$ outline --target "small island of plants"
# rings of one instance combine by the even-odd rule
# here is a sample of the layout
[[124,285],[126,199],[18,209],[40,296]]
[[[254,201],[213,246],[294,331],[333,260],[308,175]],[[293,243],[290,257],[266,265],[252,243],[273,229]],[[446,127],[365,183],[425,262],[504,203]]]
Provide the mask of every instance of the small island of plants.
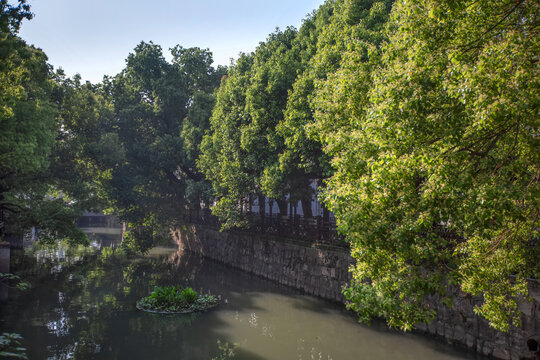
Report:
[[182,288],[178,286],[163,286],[165,287],[156,286],[151,294],[147,297],[143,298],[137,302],[136,307],[140,310],[149,312],[166,313],[189,313],[199,311],[205,311],[217,305],[219,300],[216,296],[208,294],[199,294],[190,287]]

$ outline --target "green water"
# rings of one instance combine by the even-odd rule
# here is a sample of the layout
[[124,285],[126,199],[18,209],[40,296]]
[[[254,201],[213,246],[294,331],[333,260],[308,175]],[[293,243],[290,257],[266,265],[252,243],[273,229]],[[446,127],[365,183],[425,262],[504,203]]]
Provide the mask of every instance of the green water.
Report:
[[[370,327],[359,325],[351,314],[345,311],[342,306],[304,295],[297,291],[220,264],[168,248],[157,248],[145,257],[130,260],[120,257],[110,257],[106,259],[89,251],[42,250],[38,251],[28,249],[24,253],[12,253],[11,270],[20,274],[32,283],[32,289],[26,292],[10,289],[8,300],[0,304],[0,330],[22,334],[29,359],[209,359],[213,358],[252,359],[346,360],[351,359],[431,359],[436,360],[473,359],[477,357],[434,340],[411,334],[404,335],[387,329],[379,323]],[[222,303],[211,311],[195,315],[162,315],[145,313],[135,309],[135,301],[151,292],[154,285],[186,284],[199,291],[221,295]],[[116,233],[100,234],[98,229],[94,229],[92,238],[94,247],[114,246]],[[223,348],[232,350],[233,356],[225,356]]]

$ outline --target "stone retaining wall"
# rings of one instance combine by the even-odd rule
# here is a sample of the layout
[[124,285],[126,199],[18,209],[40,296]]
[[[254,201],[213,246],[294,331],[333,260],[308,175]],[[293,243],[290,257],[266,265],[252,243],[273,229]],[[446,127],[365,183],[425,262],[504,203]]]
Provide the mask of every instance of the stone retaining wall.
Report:
[[440,302],[437,296],[431,298],[432,305],[437,311],[437,317],[429,324],[417,324],[416,327],[419,331],[445,338],[449,342],[467,347],[479,353],[498,359],[540,359],[540,354],[538,347],[540,340],[540,287],[537,281],[529,281],[529,293],[534,303],[524,302],[518,305],[522,315],[522,328],[513,328],[507,333],[500,332],[490,327],[486,320],[476,315],[473,310],[476,305],[480,305],[482,301],[481,297],[474,297],[457,289],[453,291],[453,303],[451,309]]
[[[336,301],[346,302],[340,290],[349,283],[351,278],[348,269],[354,261],[345,249],[327,249],[308,247],[298,243],[265,235],[259,235],[237,232],[223,232],[197,225],[172,232],[175,240],[181,248],[261,276],[304,291],[309,294]],[[456,290],[454,294],[454,301],[451,309],[441,303],[437,297],[431,298],[432,306],[438,310],[438,316],[429,324],[417,324],[417,331],[445,338],[448,342],[467,347],[479,353],[501,359],[540,359],[540,352],[535,355],[529,348],[538,350],[540,339],[540,286],[536,281],[530,281],[529,291],[534,303],[520,303],[523,321],[523,329],[514,329],[507,333],[498,332],[489,327],[487,321],[475,315],[472,308],[482,300]]]
[[326,250],[303,246],[299,244],[281,241],[268,235],[255,236],[251,234],[236,232],[220,232],[216,230],[194,225],[188,230],[174,232],[174,238],[181,248],[230,265],[255,274],[304,291],[309,294],[344,303],[344,297],[341,293],[341,288],[350,282],[350,276],[348,269],[353,260],[347,252],[336,250]]

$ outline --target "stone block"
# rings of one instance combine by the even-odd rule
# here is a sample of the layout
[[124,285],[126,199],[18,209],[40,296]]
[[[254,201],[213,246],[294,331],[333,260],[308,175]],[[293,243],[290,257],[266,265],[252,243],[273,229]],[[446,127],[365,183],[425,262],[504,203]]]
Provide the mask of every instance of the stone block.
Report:
[[519,352],[514,350],[510,352],[510,359],[513,360],[520,360],[524,358],[524,356]]
[[321,267],[321,272],[323,276],[328,276],[330,275],[329,271],[327,267]]
[[472,314],[468,314],[468,318],[467,316],[465,320],[466,327],[468,332],[475,334],[477,334],[479,325],[478,324],[478,319],[476,315]]
[[464,344],[469,348],[475,348],[476,344],[476,337],[471,334],[467,334],[465,335]]
[[328,299],[332,298],[332,294],[331,296],[329,289],[327,287],[323,287],[323,298]]
[[498,359],[509,360],[511,359],[510,354],[510,353],[507,349],[499,347],[496,347],[492,350],[491,355],[494,357]]
[[470,299],[466,298],[464,299],[460,299],[458,300],[460,312],[466,315],[472,314],[473,312],[473,305]]
[[531,280],[528,285],[528,289],[529,295],[538,306],[540,303],[540,286],[539,282],[535,280]]
[[452,337],[454,338],[452,339],[461,343],[463,340],[465,335],[465,331],[464,327],[460,325],[456,325],[453,330],[454,330],[453,333]]
[[444,336],[445,328],[445,324],[441,321],[437,320],[436,329],[436,331],[437,335]]
[[481,318],[480,317],[478,323],[479,327],[478,330],[478,334],[481,339],[492,339],[496,336],[495,331],[491,328],[490,328],[488,323],[485,319]]
[[510,342],[510,340],[508,336],[504,334],[499,333],[498,332],[492,341],[497,345],[502,346],[507,346]]
[[532,316],[534,309],[534,305],[535,304],[524,301],[520,301],[518,304],[518,310],[524,314],[524,315],[529,317]]
[[449,341],[453,340],[453,335],[454,331],[453,326],[445,322],[444,329],[444,337]]
[[491,356],[493,351],[493,345],[489,342],[485,341],[483,346],[482,349],[482,354],[486,356]]
[[476,351],[477,353],[481,353],[483,348],[484,342],[483,340],[479,339],[477,339],[476,344]]
[[526,341],[533,332],[526,332],[526,333],[520,329],[521,330],[511,330],[509,334],[508,333],[509,340],[509,344],[518,349],[523,348],[525,348]]

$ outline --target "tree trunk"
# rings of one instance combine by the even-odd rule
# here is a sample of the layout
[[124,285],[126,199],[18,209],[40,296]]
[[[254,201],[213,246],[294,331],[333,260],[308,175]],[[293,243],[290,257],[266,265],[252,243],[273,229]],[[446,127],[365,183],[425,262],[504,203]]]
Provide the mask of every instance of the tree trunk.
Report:
[[197,200],[199,201],[195,201],[192,205],[195,210],[199,211],[201,209],[200,202],[200,196],[198,196]]
[[310,199],[302,199],[301,202],[302,209],[304,218],[308,219],[313,217],[312,207],[312,203]]
[[[4,241],[3,240],[4,234],[5,219],[4,221],[4,209],[0,207],[0,242]],[[0,193],[0,204],[2,204],[4,197],[3,193],[1,191]],[[0,190],[2,190],[1,188]]]
[[330,213],[329,211],[324,204],[321,204],[323,208],[322,230],[322,232],[324,241],[325,240],[329,240],[329,236],[330,218]]
[[323,208],[323,220],[324,224],[329,224],[330,218],[330,213],[329,211],[324,204],[321,204]]
[[266,197],[263,195],[258,195],[259,211],[261,226],[261,232],[264,232],[265,227],[266,209],[265,210],[266,204]]
[[287,216],[287,204],[286,200],[276,200],[276,202],[277,202],[280,214],[280,216]]
[[291,202],[289,202],[289,217],[292,221],[293,215],[293,203]]

